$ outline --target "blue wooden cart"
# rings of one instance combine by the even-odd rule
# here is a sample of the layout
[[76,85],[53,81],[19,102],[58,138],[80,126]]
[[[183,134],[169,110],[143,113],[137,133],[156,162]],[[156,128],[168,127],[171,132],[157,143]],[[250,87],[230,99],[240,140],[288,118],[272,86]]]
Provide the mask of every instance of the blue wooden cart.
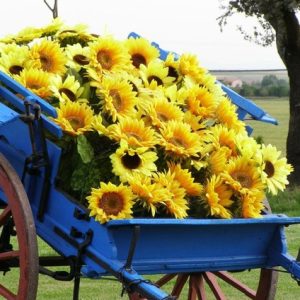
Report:
[[[235,219],[231,220],[209,219],[136,219],[111,221],[103,225],[90,218],[88,210],[58,188],[56,182],[61,154],[61,149],[44,136],[46,131],[59,138],[63,135],[61,129],[44,115],[56,116],[54,108],[33,94],[4,74],[0,72],[0,227],[0,270],[6,273],[14,267],[19,273],[19,281],[14,289],[0,284],[0,295],[7,299],[36,299],[39,272],[48,275],[58,280],[74,280],[73,299],[78,299],[80,278],[84,276],[94,278],[111,275],[120,281],[124,290],[131,299],[175,299],[179,297],[185,283],[189,282],[187,299],[206,299],[204,285],[208,285],[216,299],[225,299],[224,293],[218,282],[217,278],[252,299],[274,299],[277,274],[273,267],[281,266],[297,280],[300,280],[300,263],[288,253],[284,229],[288,225],[300,223],[300,218],[292,218],[282,215],[267,214],[261,219]],[[264,119],[268,122],[277,122],[261,110],[245,100],[239,107],[241,119],[249,114],[255,119]],[[258,288],[251,289],[234,277],[235,271],[252,270],[259,269],[253,276],[258,276]],[[59,255],[52,257],[38,257],[37,235],[52,247]],[[141,276],[149,274],[164,274],[160,280],[154,283]],[[172,292],[165,292],[162,285],[174,279],[175,283]],[[70,266],[70,271],[50,271],[49,266]]]

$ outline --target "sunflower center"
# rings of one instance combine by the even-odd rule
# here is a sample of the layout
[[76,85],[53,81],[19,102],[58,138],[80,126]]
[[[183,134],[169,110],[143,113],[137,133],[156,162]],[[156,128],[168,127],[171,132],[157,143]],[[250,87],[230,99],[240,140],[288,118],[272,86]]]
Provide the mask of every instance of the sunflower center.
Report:
[[14,65],[10,67],[9,70],[10,73],[15,75],[16,73],[16,75],[20,74],[20,73],[23,69],[23,67],[16,65]]
[[111,90],[110,90],[109,94],[112,98],[112,101],[114,106],[117,111],[119,111],[122,107],[122,99],[118,91],[119,90],[113,89]]
[[252,186],[253,181],[252,180],[248,175],[242,172],[234,172],[231,176],[237,181],[241,184],[242,187],[247,188],[251,188]]
[[132,59],[132,63],[136,68],[140,68],[138,67],[142,64],[146,65],[146,60],[144,56],[138,53],[137,53],[135,55],[134,53],[131,57]]
[[59,88],[59,93],[62,94],[64,93],[71,101],[75,101],[76,99],[76,97],[74,93],[70,90],[66,88],[61,88],[60,90]]
[[129,137],[133,137],[139,141],[143,140],[142,139],[137,133],[133,132],[126,132],[126,135]]
[[177,71],[174,67],[170,66],[168,68],[168,76],[175,78],[177,80],[179,76]]
[[118,215],[122,210],[124,206],[124,200],[122,196],[118,193],[116,192],[107,192],[102,195],[99,205],[99,209],[100,208],[108,215]]
[[68,116],[68,118],[67,118],[70,124],[75,131],[79,129],[80,128],[84,127],[84,123],[82,119],[77,116]]
[[113,61],[111,57],[110,52],[106,50],[100,50],[97,54],[97,60],[101,65],[104,69],[109,70],[111,69],[113,65]]
[[126,168],[131,170],[136,169],[141,165],[141,159],[138,154],[130,155],[128,153],[121,157],[122,164],[126,167]]
[[152,75],[148,77],[149,84],[152,80],[155,80],[156,81],[158,85],[163,85],[163,81],[158,76]]
[[169,120],[167,116],[165,114],[161,113],[157,113],[157,118],[158,116],[159,120],[165,122]]
[[267,174],[268,178],[269,178],[273,177],[275,173],[275,169],[273,164],[269,161],[266,161],[265,164],[264,172]]
[[50,59],[48,58],[50,57],[42,56],[40,57],[40,61],[42,65],[42,69],[45,71],[51,71],[52,67],[52,63]]
[[27,83],[27,87],[31,89],[36,90],[40,89],[42,86],[35,82],[31,82],[33,83]]
[[185,148],[186,146],[185,142],[181,139],[178,137],[174,137],[170,139],[170,142],[176,146]]
[[80,65],[87,65],[89,62],[87,57],[83,55],[79,54],[75,55],[74,54],[73,60]]

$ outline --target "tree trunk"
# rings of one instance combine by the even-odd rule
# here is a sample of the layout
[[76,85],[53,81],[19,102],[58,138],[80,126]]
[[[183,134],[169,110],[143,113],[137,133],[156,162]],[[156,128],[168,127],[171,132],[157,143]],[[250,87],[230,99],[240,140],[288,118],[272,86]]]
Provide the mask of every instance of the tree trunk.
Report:
[[296,185],[300,185],[300,48],[298,48],[297,51],[290,51],[286,57],[286,64],[290,82],[290,112],[289,127],[287,141],[287,158],[289,163],[294,167],[294,171],[289,177],[290,186]]

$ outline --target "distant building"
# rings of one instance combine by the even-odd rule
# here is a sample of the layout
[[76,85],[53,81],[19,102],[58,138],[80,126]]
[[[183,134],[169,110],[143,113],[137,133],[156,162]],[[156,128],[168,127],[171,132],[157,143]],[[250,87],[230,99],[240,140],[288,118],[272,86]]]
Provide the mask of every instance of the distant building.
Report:
[[219,78],[218,80],[226,85],[226,86],[234,88],[241,88],[243,85],[243,81],[241,79],[237,78]]

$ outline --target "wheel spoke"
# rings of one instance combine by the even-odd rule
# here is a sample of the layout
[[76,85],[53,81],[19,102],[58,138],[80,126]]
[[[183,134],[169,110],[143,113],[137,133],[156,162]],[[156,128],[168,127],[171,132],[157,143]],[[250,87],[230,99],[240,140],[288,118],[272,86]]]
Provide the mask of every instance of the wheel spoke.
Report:
[[198,274],[196,275],[192,275],[190,276],[192,281],[192,288],[195,289],[197,296],[199,300],[205,300],[207,299],[205,291],[204,280],[202,274]]
[[16,251],[9,251],[0,253],[0,261],[3,261],[11,259],[18,257],[19,257],[20,253],[18,250]]
[[17,298],[15,294],[14,294],[9,290],[2,285],[0,283],[0,295],[7,299],[8,300],[16,300]]
[[216,300],[226,300],[226,298],[218,283],[216,279],[216,277],[213,273],[209,272],[205,272],[204,271],[203,276],[205,280],[209,286],[213,293],[216,298]]
[[167,283],[175,277],[178,275],[176,274],[168,274],[164,276],[157,281],[156,282],[155,284],[160,287],[161,287]]
[[11,216],[11,210],[9,206],[6,206],[5,209],[3,209],[0,215],[0,226],[2,226],[6,223],[7,219]]
[[171,294],[173,296],[179,297],[186,282],[189,276],[188,274],[179,274],[178,276],[175,284]]
[[228,273],[223,271],[217,271],[219,272],[214,272],[214,274],[229,284],[243,293],[251,299],[255,299],[256,297],[256,292],[238,280],[236,279]]

